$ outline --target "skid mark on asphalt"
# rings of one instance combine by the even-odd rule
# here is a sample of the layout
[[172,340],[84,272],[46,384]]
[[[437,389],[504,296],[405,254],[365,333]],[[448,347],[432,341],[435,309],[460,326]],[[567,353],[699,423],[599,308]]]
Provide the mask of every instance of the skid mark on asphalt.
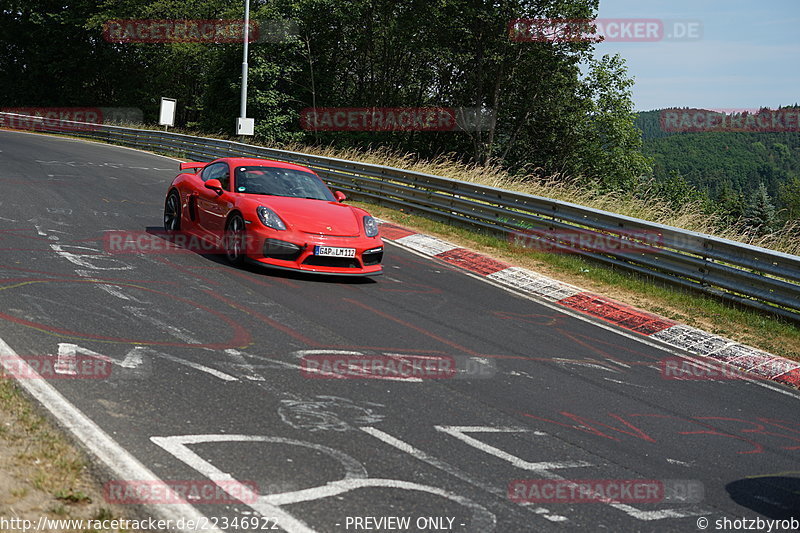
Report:
[[145,312],[146,309],[129,306],[123,306],[124,309],[136,317],[156,327],[178,339],[183,341],[188,344],[196,345],[201,343],[200,341],[190,334],[182,329],[172,325]]
[[347,302],[362,308],[370,312],[382,317],[434,339],[444,344],[452,347],[464,353],[479,357],[481,355],[468,348],[436,334],[425,329],[383,312],[359,301],[348,298],[342,298]]
[[362,425],[367,425],[381,422],[384,418],[383,414],[376,412],[376,409],[386,407],[382,404],[370,402],[354,402],[350,399],[333,396],[320,395],[313,400],[282,400],[278,413],[284,423],[296,429],[311,431],[351,431]]

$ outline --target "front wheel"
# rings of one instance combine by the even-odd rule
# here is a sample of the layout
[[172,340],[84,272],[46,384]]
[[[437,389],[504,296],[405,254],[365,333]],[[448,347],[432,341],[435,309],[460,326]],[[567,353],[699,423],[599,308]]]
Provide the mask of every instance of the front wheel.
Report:
[[173,190],[169,194],[165,202],[164,215],[164,227],[167,232],[175,232],[180,231],[180,218],[181,214],[180,209],[180,198],[177,192]]
[[234,265],[239,266],[244,263],[245,255],[245,224],[243,218],[238,214],[232,216],[226,225],[225,238],[225,250],[228,261]]

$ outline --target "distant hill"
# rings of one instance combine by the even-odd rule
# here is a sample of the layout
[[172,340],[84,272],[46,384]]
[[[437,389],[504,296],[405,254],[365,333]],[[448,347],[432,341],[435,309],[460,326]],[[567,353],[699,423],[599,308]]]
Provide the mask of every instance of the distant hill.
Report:
[[[782,185],[800,176],[800,134],[797,130],[789,132],[733,131],[705,131],[681,133],[665,131],[661,123],[662,109],[639,113],[636,124],[643,134],[643,152],[655,159],[654,176],[657,180],[666,180],[677,173],[701,191],[706,191],[712,200],[717,200],[727,186],[747,197],[763,182],[771,197],[781,204]],[[796,105],[784,109],[798,109]]]

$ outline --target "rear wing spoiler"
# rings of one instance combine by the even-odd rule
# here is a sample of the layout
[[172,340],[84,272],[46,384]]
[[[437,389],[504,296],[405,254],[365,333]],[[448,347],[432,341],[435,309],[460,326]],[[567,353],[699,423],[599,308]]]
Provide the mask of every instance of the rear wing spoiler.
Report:
[[208,165],[208,163],[200,162],[180,162],[180,170],[195,169],[196,174],[197,170],[203,168]]

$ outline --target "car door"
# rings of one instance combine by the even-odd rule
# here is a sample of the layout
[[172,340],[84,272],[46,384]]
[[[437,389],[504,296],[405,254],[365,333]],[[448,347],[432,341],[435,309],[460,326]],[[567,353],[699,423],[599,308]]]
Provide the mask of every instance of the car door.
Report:
[[[219,195],[213,190],[203,187],[197,192],[196,203],[197,224],[201,231],[216,238],[221,238],[223,231],[230,198],[228,194]],[[201,174],[201,178],[204,183],[211,179],[218,179],[226,192],[230,190],[230,178],[229,165],[225,162],[218,162],[206,167]]]

